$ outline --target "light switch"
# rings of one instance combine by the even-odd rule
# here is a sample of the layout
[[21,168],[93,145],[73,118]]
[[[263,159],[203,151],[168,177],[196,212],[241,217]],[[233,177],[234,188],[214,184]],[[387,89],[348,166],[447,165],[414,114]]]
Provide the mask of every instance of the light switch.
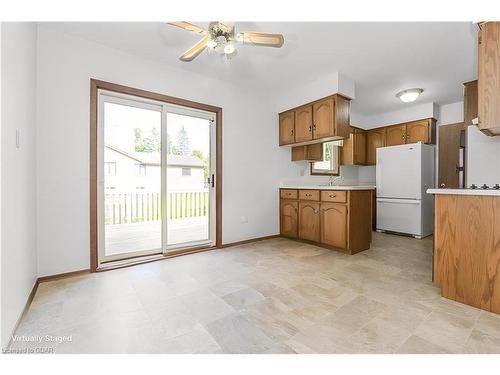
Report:
[[243,223],[247,223],[248,221],[248,217],[246,216],[241,216],[240,220],[242,224]]
[[16,148],[19,149],[20,147],[20,130],[18,129],[16,129]]

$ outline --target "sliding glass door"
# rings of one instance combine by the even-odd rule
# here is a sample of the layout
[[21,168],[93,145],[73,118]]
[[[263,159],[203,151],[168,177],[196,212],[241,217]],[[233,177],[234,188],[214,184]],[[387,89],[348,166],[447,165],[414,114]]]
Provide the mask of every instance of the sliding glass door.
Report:
[[215,205],[214,192],[215,161],[214,157],[215,125],[214,114],[130,96],[99,90],[98,95],[98,254],[100,264],[143,256],[166,253],[201,246],[213,246],[215,237],[214,224]]

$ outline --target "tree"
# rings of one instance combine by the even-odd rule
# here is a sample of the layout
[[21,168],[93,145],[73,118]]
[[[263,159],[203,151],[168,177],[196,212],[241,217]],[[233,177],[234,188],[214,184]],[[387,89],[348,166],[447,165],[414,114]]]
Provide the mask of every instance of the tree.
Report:
[[193,150],[192,155],[193,156],[199,159],[204,162],[204,172],[205,180],[207,179],[209,171],[208,168],[209,164],[208,160],[208,156],[204,156],[203,152],[199,150]]
[[143,139],[142,138],[142,130],[139,128],[134,128],[135,143],[134,146],[135,152],[144,152],[144,148],[145,148]]
[[184,126],[182,126],[182,128],[178,131],[177,136],[177,147],[180,153],[180,155],[189,155],[191,154],[189,138]]
[[159,152],[161,149],[161,144],[159,135],[157,129],[153,127],[152,129],[151,127],[150,135],[144,139],[143,144],[144,142],[144,152],[148,152],[150,153],[155,152]]

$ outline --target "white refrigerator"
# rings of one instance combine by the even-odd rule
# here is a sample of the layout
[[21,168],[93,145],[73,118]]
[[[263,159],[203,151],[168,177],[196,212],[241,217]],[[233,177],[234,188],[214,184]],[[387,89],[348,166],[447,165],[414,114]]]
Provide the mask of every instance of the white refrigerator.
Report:
[[435,146],[423,144],[419,143],[377,148],[376,153],[376,179],[377,211],[377,231],[386,231],[407,234],[420,239],[433,233],[434,209],[433,195],[426,194],[426,189],[434,187],[435,173]]

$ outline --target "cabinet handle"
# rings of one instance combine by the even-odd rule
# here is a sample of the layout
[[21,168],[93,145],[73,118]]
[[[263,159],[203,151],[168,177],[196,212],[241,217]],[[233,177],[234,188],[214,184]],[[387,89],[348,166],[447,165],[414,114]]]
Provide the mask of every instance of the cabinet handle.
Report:
[[317,125],[313,124],[313,130],[316,130],[316,126]]
[[313,131],[312,130],[311,124],[309,127],[309,132]]
[[291,132],[292,136],[294,134],[294,130],[292,128]]
[[332,198],[336,197],[336,195],[329,195],[330,198]]

